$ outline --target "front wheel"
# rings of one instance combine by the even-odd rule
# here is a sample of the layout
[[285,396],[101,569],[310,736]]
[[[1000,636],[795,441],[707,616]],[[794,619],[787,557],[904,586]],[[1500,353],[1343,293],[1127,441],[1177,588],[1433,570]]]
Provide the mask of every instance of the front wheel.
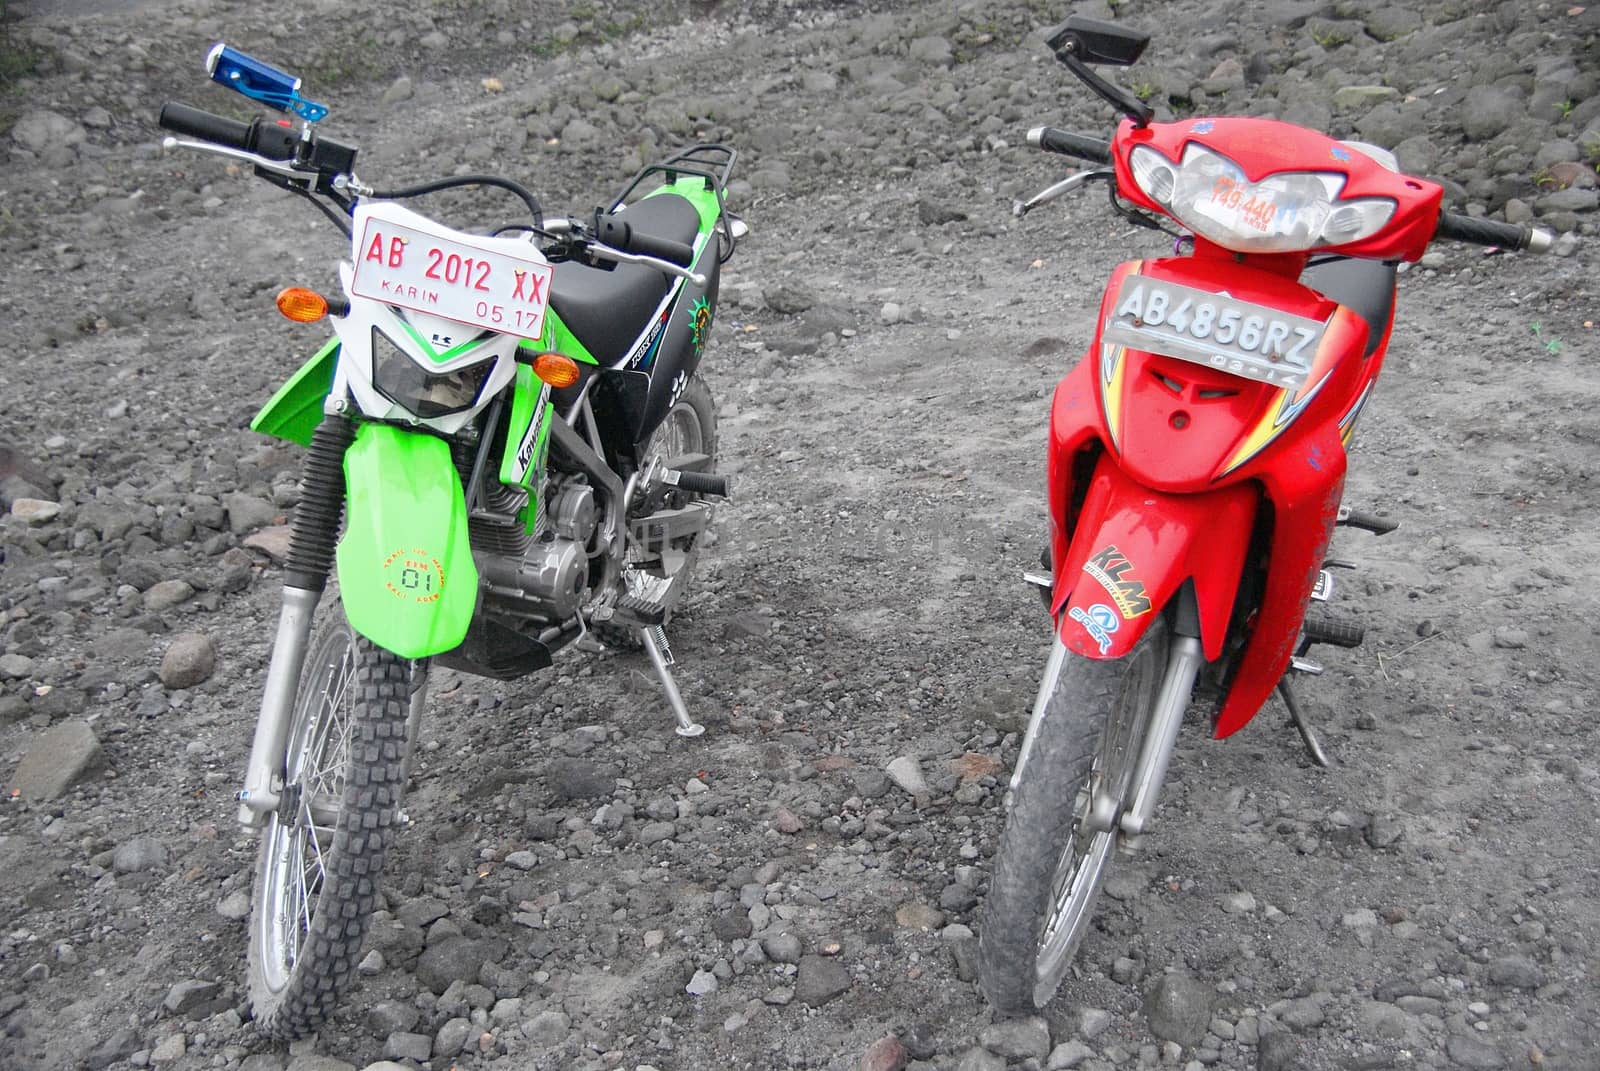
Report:
[[1047,1004],[1058,987],[1083,936],[1119,836],[1118,828],[1166,668],[1167,632],[1158,619],[1130,654],[1116,661],[1096,661],[1068,654],[1051,664],[1060,668],[1054,682],[1045,681],[1046,706],[1031,741],[995,857],[991,884],[980,915],[979,982],[991,1005],[1005,1013],[1030,1012]]
[[355,966],[376,900],[385,854],[398,814],[406,757],[410,663],[357,635],[336,606],[335,615],[317,631],[304,665],[288,735],[281,801],[261,834],[249,947],[249,995],[258,1030],[270,1037],[292,1041],[315,1032],[331,1014]]

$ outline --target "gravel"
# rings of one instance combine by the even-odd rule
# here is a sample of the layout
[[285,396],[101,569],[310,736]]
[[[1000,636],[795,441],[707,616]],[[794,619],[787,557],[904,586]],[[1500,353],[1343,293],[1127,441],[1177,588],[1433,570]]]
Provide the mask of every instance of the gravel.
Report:
[[[916,1071],[1006,1067],[981,1041],[996,1021],[972,984],[974,909],[984,895],[1005,783],[1049,641],[1035,598],[1018,582],[1046,535],[1043,461],[1050,390],[1089,338],[1096,294],[1113,264],[1171,248],[1111,216],[1103,197],[1069,197],[1019,222],[1009,207],[1073,166],[1022,145],[1031,124],[1108,132],[1111,112],[1048,58],[1039,31],[1062,13],[1028,5],[677,0],[587,5],[450,0],[425,8],[270,9],[231,0],[58,5],[12,0],[1,40],[35,68],[3,86],[0,312],[14,330],[0,401],[0,778],[0,1065],[56,1071],[148,1064],[246,1071],[366,1069],[394,1045],[437,1066],[853,1068],[893,1034]],[[1340,530],[1337,608],[1368,628],[1361,651],[1317,650],[1328,671],[1298,691],[1338,765],[1314,770],[1272,709],[1227,742],[1186,725],[1151,834],[1118,860],[1073,971],[1050,1008],[1040,1066],[1177,1067],[1530,1066],[1581,1068],[1599,1048],[1593,860],[1600,857],[1593,619],[1600,555],[1593,528],[1596,266],[1600,93],[1588,51],[1600,6],[1220,4],[1138,0],[1093,9],[1156,34],[1138,66],[1106,72],[1166,115],[1234,111],[1296,119],[1394,147],[1405,166],[1445,179],[1452,208],[1557,228],[1561,255],[1538,259],[1442,245],[1399,277],[1400,321],[1352,455],[1347,501],[1403,522],[1384,540]],[[199,74],[202,50],[220,36],[304,76],[330,135],[360,144],[363,178],[399,184],[461,169],[529,180],[552,211],[592,209],[639,164],[689,141],[728,139],[742,150],[729,203],[754,229],[727,266],[704,369],[719,402],[721,467],[740,481],[671,630],[679,683],[706,736],[679,740],[639,655],[562,656],[549,672],[508,684],[439,673],[359,983],[315,1043],[280,1047],[255,1037],[241,982],[255,846],[232,819],[276,611],[299,453],[249,433],[249,417],[324,337],[269,315],[282,285],[331,285],[343,241],[299,205],[222,160],[159,151],[152,113],[165,98],[254,115]],[[475,227],[506,223],[506,203],[480,192],[426,203]],[[1144,1000],[1178,975],[1193,983],[1170,1017]],[[194,983],[221,988],[171,1013],[165,1000]]]

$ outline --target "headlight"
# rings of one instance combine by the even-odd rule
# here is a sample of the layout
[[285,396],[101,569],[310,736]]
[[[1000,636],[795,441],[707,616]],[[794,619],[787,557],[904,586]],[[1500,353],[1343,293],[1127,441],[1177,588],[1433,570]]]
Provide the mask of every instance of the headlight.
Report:
[[459,369],[437,374],[430,373],[388,339],[382,332],[374,327],[372,336],[373,384],[385,397],[422,418],[436,418],[468,409],[475,403],[485,380],[495,364],[494,357]]
[[1387,198],[1338,199],[1346,177],[1336,172],[1281,172],[1251,183],[1237,165],[1220,154],[1191,141],[1177,166],[1150,146],[1135,146],[1128,160],[1139,188],[1191,231],[1226,248],[1241,252],[1287,252],[1342,245],[1363,240],[1379,232],[1394,214],[1397,205]]

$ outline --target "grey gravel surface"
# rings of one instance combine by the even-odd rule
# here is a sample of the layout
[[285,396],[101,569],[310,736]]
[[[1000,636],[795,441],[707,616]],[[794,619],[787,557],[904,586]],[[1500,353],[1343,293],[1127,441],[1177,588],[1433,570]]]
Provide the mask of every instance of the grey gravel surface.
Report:
[[[1445,180],[1455,208],[1559,230],[1558,255],[1538,260],[1441,245],[1400,278],[1400,322],[1354,452],[1348,500],[1402,521],[1394,536],[1341,536],[1341,608],[1367,627],[1369,641],[1300,689],[1337,762],[1312,768],[1275,705],[1230,741],[1187,727],[1154,831],[1117,864],[1074,971],[1038,1020],[996,1021],[972,984],[972,930],[1017,740],[1049,642],[1035,596],[1017,581],[1043,541],[1046,399],[1087,339],[1099,286],[1117,260],[1164,252],[1087,195],[1015,222],[1009,204],[1060,177],[1064,165],[1021,146],[1031,124],[1105,132],[1111,117],[1039,44],[1066,8],[1038,3],[671,0],[661,6],[462,0],[406,5],[11,0],[2,53],[29,69],[0,94],[0,321],[9,326],[0,403],[0,1066],[325,1071],[360,1068],[1126,1068],[1593,1068],[1600,1048],[1600,791],[1594,474],[1600,467],[1595,229],[1600,131],[1600,4],[1133,0],[1075,7],[1155,32],[1146,60],[1116,77],[1164,113],[1266,113],[1392,147],[1406,168]],[[363,177],[395,184],[457,171],[505,172],[532,184],[552,209],[589,210],[646,159],[692,140],[727,139],[743,153],[731,203],[755,229],[728,268],[705,369],[720,404],[722,467],[740,481],[673,633],[681,685],[708,735],[678,739],[640,656],[563,657],[546,675],[508,685],[447,675],[438,683],[379,916],[346,1006],[317,1040],[277,1047],[254,1035],[241,982],[254,845],[231,818],[273,621],[298,453],[245,430],[252,412],[322,339],[272,314],[281,285],[331,285],[342,242],[312,212],[224,161],[159,151],[154,112],[169,97],[248,116],[201,75],[199,57],[219,37],[297,71],[333,109],[328,132],[361,144]],[[478,195],[441,197],[429,208],[465,227],[503,222],[510,208]]]

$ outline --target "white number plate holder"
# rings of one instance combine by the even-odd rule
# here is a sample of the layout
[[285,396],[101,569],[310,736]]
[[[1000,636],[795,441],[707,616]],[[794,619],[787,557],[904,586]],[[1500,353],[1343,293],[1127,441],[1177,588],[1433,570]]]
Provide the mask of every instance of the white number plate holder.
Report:
[[355,213],[352,237],[353,278],[351,295],[441,317],[485,330],[540,340],[554,270],[538,249],[525,239],[486,237],[455,231],[389,201],[360,205]]
[[1298,390],[1305,382],[1326,329],[1326,323],[1217,293],[1147,276],[1129,274],[1123,280],[1102,331],[1102,341],[1191,362],[1290,390]]

